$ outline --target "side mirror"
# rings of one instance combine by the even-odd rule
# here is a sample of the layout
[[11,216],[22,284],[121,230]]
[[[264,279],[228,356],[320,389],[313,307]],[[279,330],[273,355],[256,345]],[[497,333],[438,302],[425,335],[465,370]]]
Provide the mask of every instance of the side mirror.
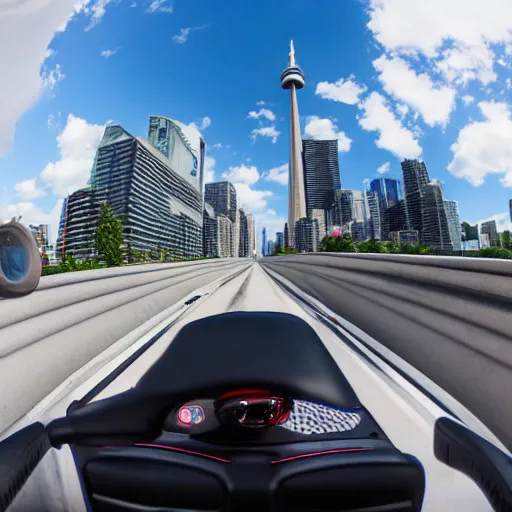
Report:
[[15,219],[0,226],[0,297],[9,298],[20,297],[31,293],[38,287],[42,269],[42,259],[38,249],[36,241],[30,230]]
[[483,492],[494,510],[498,512],[512,510],[512,458],[501,450],[477,434],[449,418],[443,417],[436,421],[434,432],[434,452],[437,459],[452,468],[462,472],[474,481]]

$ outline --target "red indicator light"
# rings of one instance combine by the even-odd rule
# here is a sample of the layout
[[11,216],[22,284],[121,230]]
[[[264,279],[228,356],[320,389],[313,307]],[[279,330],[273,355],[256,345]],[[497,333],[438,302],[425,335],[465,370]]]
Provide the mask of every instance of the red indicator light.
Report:
[[202,423],[204,421],[205,417],[204,411],[202,407],[197,405],[190,406],[185,406],[181,408],[178,413],[178,419],[179,423],[183,425],[188,427]]
[[192,423],[192,413],[190,409],[186,407],[184,407],[179,410],[178,417],[179,421],[184,424],[188,425]]

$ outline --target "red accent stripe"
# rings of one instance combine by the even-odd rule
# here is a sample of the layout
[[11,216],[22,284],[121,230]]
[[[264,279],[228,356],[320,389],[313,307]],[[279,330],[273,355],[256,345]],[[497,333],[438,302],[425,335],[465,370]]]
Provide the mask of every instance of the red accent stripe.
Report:
[[221,400],[232,397],[236,397],[248,395],[252,396],[255,395],[267,394],[271,394],[271,391],[267,390],[255,389],[238,389],[240,390],[236,390],[228,392],[227,392],[218,397],[218,400]]
[[363,451],[371,451],[373,448],[348,448],[346,449],[337,449],[319,452],[303,454],[298,455],[277,460],[271,462],[272,464],[276,464],[286,462],[312,457],[323,455],[338,453],[358,452]]
[[163,445],[146,443],[135,443],[134,447],[135,446],[140,447],[145,447],[159,449],[164,449],[177,452],[204,457],[220,462],[225,463],[231,463],[230,460],[225,459],[211,455],[198,452],[181,448]]

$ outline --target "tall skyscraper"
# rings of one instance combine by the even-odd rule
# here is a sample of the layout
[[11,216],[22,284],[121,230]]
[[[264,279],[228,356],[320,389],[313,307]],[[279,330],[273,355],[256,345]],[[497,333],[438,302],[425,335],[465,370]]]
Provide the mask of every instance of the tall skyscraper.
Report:
[[352,190],[352,221],[359,223],[365,223],[367,216],[365,205],[365,200],[363,192],[359,190]]
[[406,211],[408,220],[409,229],[421,231],[422,227],[421,196],[421,189],[430,182],[430,180],[426,166],[424,162],[419,160],[411,160],[405,159],[401,164],[403,175],[405,194]]
[[78,259],[88,259],[95,256],[94,245],[94,235],[96,228],[101,205],[106,201],[106,193],[102,190],[96,190],[90,187],[89,188],[77,190],[66,198],[64,202],[60,220],[59,233],[56,246],[57,257],[64,258],[68,255]]
[[241,210],[237,209],[235,213],[235,220],[232,224],[232,257],[240,257],[240,236],[241,214]]
[[352,220],[352,211],[353,195],[351,190],[339,189],[335,190],[334,201],[331,213],[332,225],[342,226],[346,224]]
[[509,202],[509,206],[510,220],[512,223],[512,199],[510,199]]
[[379,199],[383,205],[383,212],[385,210],[402,199],[401,188],[400,181],[388,178],[380,178],[371,180],[368,191],[377,193],[379,195]]
[[219,256],[219,236],[217,216],[212,206],[207,203],[204,203],[203,218],[203,255],[207,257],[215,257]]
[[[163,250],[177,257],[200,256],[203,252],[202,234],[203,218],[202,194],[173,166],[172,162],[145,140],[131,135],[119,125],[108,125],[97,151],[91,174],[90,188],[79,191],[69,197],[64,213],[67,217],[63,223],[66,227],[66,239],[61,242],[62,246],[75,249],[87,243],[92,246],[95,221],[102,203],[108,202],[116,216],[122,221],[125,244],[136,250]],[[88,247],[85,252],[91,254]]]
[[170,162],[172,167],[188,182],[202,194],[204,177],[205,142],[198,130],[175,120],[162,116],[150,116],[149,122],[148,139],[149,143],[164,155]]
[[289,236],[292,238],[289,242],[293,247],[293,235],[295,231],[295,222],[299,219],[306,217],[306,209],[305,192],[301,150],[302,149],[301,136],[296,90],[301,89],[305,86],[304,74],[300,68],[296,65],[293,41],[290,42],[289,62],[288,66],[281,75],[281,85],[283,89],[290,90],[290,147],[289,170],[289,198],[288,221]]
[[318,222],[314,219],[302,218],[297,221],[295,225],[295,231],[296,249],[300,252],[315,252],[318,250],[319,238],[319,231]]
[[[335,190],[340,188],[340,178],[338,158],[338,140],[314,140],[306,139],[302,141],[303,147],[303,161],[305,188],[306,206],[306,211],[307,217],[312,217],[313,210],[316,210],[315,218],[318,218],[320,225],[327,227],[328,219],[327,213],[332,207],[335,197]],[[321,210],[323,214],[321,219],[320,216]]]
[[322,209],[313,209],[309,218],[316,220],[318,225],[319,233],[319,240],[322,240],[327,234],[327,225],[326,210]]
[[42,224],[38,225],[29,225],[29,228],[33,234],[37,244],[38,248],[41,249],[49,245],[48,226],[47,224]]
[[276,232],[276,236],[275,245],[279,245],[282,250],[284,243],[284,236],[283,232]]
[[498,234],[497,230],[496,221],[492,220],[493,221],[483,222],[481,225],[481,235],[487,235],[489,239],[490,246],[498,246]]
[[248,223],[247,216],[243,210],[239,208],[239,221],[237,226],[239,234],[239,240],[238,257],[249,257],[249,240]]
[[287,247],[289,247],[289,243],[290,239],[289,236],[289,232],[288,223],[285,223],[284,230],[284,245]]
[[461,224],[459,214],[458,205],[457,201],[449,200],[444,200],[444,206],[448,223],[450,237],[454,251],[461,251],[462,231]]
[[266,229],[264,226],[262,229],[262,256],[265,256],[266,254],[267,242]]
[[222,214],[228,216],[232,222],[236,222],[237,202],[236,188],[230,183],[226,181],[222,182],[210,183],[205,185],[204,200],[206,202],[212,206],[217,214]]
[[406,230],[407,224],[407,217],[405,208],[405,204],[404,200],[400,200],[395,204],[387,209],[385,213],[385,217],[384,226],[387,232],[383,234],[385,240],[392,240],[392,233],[395,233]]
[[217,217],[218,245],[218,257],[233,257],[233,232],[234,226],[230,219],[226,215],[220,214]]
[[254,218],[252,214],[247,214],[247,225],[248,247],[248,252],[246,256],[253,257],[256,251],[256,244],[255,227]]
[[424,245],[443,250],[453,250],[445,208],[440,185],[436,183],[429,183],[422,188],[420,192],[421,196],[421,206],[422,220],[421,241]]
[[365,198],[366,224],[366,238],[371,238],[377,240],[382,240],[382,223],[381,214],[382,208],[379,194],[377,192],[365,191],[364,194]]

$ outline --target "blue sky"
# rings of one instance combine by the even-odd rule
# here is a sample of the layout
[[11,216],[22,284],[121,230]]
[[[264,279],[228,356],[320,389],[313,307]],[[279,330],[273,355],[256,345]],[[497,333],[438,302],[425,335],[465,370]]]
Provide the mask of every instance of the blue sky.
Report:
[[495,217],[501,230],[511,226],[506,213],[512,193],[512,4],[509,0],[370,0],[244,0],[82,0],[78,7],[73,0],[30,0],[0,17],[0,46],[13,49],[0,62],[5,73],[0,84],[0,221],[20,213],[26,222],[46,222],[56,226],[63,196],[86,183],[92,160],[106,121],[118,122],[135,135],[146,136],[149,114],[161,114],[199,127],[207,143],[208,177],[234,181],[242,204],[258,218],[258,228],[266,224],[271,239],[276,230],[281,230],[287,213],[287,184],[289,95],[280,88],[279,75],[287,64],[289,39],[295,40],[296,57],[306,76],[306,87],[297,95],[304,136],[339,139],[339,157],[342,188],[363,189],[365,180],[380,176],[401,178],[400,158],[422,156],[432,177],[442,180],[445,198],[458,200],[461,217],[473,222]]

